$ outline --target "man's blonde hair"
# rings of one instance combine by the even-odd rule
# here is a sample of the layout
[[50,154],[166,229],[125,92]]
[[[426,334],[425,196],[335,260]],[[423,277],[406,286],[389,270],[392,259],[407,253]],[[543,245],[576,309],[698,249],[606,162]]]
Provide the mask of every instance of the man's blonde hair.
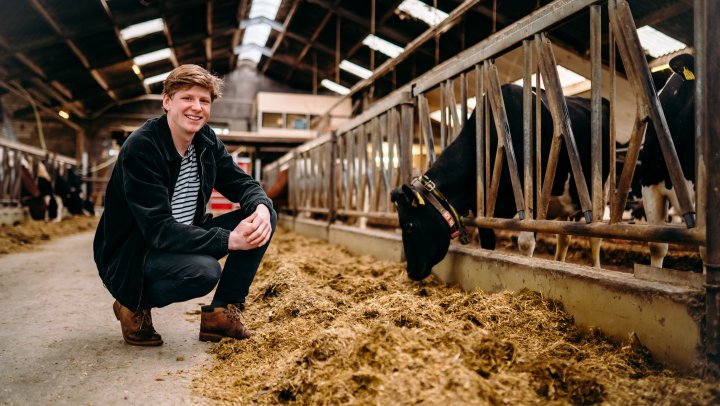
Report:
[[163,86],[163,94],[172,98],[177,91],[197,85],[208,90],[211,96],[211,101],[214,101],[222,96],[223,80],[207,71],[207,70],[198,65],[190,64],[185,64],[173,69],[165,80]]

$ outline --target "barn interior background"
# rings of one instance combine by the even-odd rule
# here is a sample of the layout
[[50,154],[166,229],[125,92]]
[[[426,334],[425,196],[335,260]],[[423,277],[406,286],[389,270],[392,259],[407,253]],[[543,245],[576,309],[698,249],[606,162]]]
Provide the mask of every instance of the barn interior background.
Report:
[[[670,282],[657,282],[658,271],[651,271],[652,284],[629,275],[558,264],[537,266],[520,257],[506,256],[499,262],[518,269],[514,276],[492,270],[493,254],[454,246],[435,272],[443,278],[491,290],[527,287],[564,300],[579,323],[598,324],[612,335],[624,336],[634,321],[621,322],[607,314],[620,315],[638,306],[669,323],[649,323],[640,338],[655,343],[651,350],[666,361],[689,369],[699,358],[718,361],[718,237],[704,229],[718,230],[714,165],[717,120],[703,112],[713,111],[715,79],[704,71],[716,58],[709,22],[718,6],[706,0],[556,1],[525,0],[397,1],[305,0],[301,1],[161,0],[13,0],[0,16],[0,100],[2,107],[0,150],[3,219],[17,215],[21,198],[20,168],[25,160],[33,173],[42,160],[53,175],[66,177],[70,168],[83,175],[85,193],[99,205],[113,159],[126,136],[147,119],[158,115],[163,77],[178,64],[197,63],[226,78],[225,96],[213,107],[212,125],[236,157],[268,187],[289,167],[286,227],[367,250],[379,256],[402,258],[399,234],[391,232],[397,216],[389,199],[390,190],[424,172],[455,136],[487,85],[532,80],[541,54],[548,56],[559,83],[544,81],[552,91],[593,98],[608,97],[613,107],[613,131],[618,142],[630,142],[637,122],[652,123],[653,95],[643,96],[651,83],[658,90],[672,73],[667,64],[677,53],[695,53],[699,106],[696,135],[699,156],[708,179],[698,179],[696,226],[639,227],[618,216],[630,187],[629,175],[617,174],[614,220],[600,221],[604,206],[596,176],[588,185],[588,208],[596,221],[589,224],[546,223],[540,216],[541,180],[521,167],[518,174],[535,180],[523,191],[526,221],[483,216],[486,207],[475,209],[476,217],[463,220],[470,226],[483,224],[510,230],[561,231],[573,234],[690,243],[707,247],[706,271],[695,284],[686,281],[698,275],[670,275]],[[623,293],[621,304],[594,309],[581,298],[589,291]],[[488,169],[477,178],[486,180],[480,190],[491,184]],[[563,287],[556,286],[557,274],[570,281]],[[536,285],[517,281],[530,274]],[[465,254],[484,265],[469,265]],[[699,300],[704,306],[690,309],[689,303]],[[274,92],[287,95],[273,100]]]

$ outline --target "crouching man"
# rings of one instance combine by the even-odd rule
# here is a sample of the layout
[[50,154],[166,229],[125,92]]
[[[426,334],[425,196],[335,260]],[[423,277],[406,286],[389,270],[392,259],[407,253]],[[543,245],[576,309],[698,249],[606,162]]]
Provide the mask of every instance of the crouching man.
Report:
[[[275,228],[277,219],[270,200],[256,181],[238,167],[214,132],[207,124],[213,102],[221,96],[222,80],[197,65],[183,65],[174,69],[165,80],[162,96],[164,115],[148,121],[129,136],[122,147],[107,186],[104,208],[94,239],[94,256],[102,281],[115,299],[112,310],[120,322],[123,338],[128,345],[157,346],[164,342],[152,325],[151,309],[203,296],[217,286],[211,304],[201,308],[200,341],[218,341],[223,337],[246,339],[253,334],[243,323],[242,313],[246,296]],[[214,218],[204,212],[213,188],[230,200],[240,204],[240,209]],[[217,260],[228,255],[222,270]]]

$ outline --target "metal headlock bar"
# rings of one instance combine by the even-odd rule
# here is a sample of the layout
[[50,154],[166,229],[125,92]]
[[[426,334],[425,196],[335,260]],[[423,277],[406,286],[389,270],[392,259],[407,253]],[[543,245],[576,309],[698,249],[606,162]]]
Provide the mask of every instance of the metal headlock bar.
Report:
[[493,114],[496,130],[498,135],[498,139],[494,169],[493,169],[491,185],[491,201],[488,211],[491,217],[496,203],[500,175],[502,170],[503,158],[503,151],[507,160],[516,206],[517,212],[520,219],[524,219],[524,214],[525,204],[514,150],[505,105],[501,91],[499,78],[497,68],[493,62],[488,61],[485,73],[485,79],[488,86],[487,94]]
[[592,222],[591,201],[582,168],[570,120],[567,105],[562,90],[558,73],[556,67],[557,65],[550,41],[544,33],[536,37],[540,62],[541,75],[545,82],[545,92],[547,96],[549,109],[553,119],[555,133],[552,141],[551,154],[549,160],[552,164],[552,170],[546,169],[540,205],[539,218],[546,218],[550,194],[553,184],[556,166],[560,151],[560,141],[564,140],[571,166],[573,176],[580,200],[581,207],[587,223]]
[[52,179],[59,175],[63,175],[68,169],[77,167],[77,160],[73,158],[43,150],[43,149],[6,140],[0,139],[0,204],[12,206],[20,206],[21,202],[22,176],[21,173],[21,163],[24,159],[28,164],[32,173],[34,183],[37,179],[37,168],[40,162],[44,162],[47,170]]

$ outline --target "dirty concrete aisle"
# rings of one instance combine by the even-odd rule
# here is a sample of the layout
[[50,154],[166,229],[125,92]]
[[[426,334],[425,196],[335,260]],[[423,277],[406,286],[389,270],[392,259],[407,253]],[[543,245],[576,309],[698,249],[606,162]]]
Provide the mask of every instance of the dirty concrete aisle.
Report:
[[133,347],[124,344],[120,332],[120,327],[112,312],[112,297],[103,286],[92,259],[92,232],[85,232],[50,241],[37,247],[35,251],[0,256],[0,378],[0,404],[21,405],[69,404],[74,405],[126,405],[143,404],[166,405],[200,404],[204,401],[190,396],[191,381],[201,365],[209,361],[209,344],[198,341],[199,317],[199,303],[209,303],[210,296],[153,310],[154,325],[165,341],[163,346],[152,348]]

